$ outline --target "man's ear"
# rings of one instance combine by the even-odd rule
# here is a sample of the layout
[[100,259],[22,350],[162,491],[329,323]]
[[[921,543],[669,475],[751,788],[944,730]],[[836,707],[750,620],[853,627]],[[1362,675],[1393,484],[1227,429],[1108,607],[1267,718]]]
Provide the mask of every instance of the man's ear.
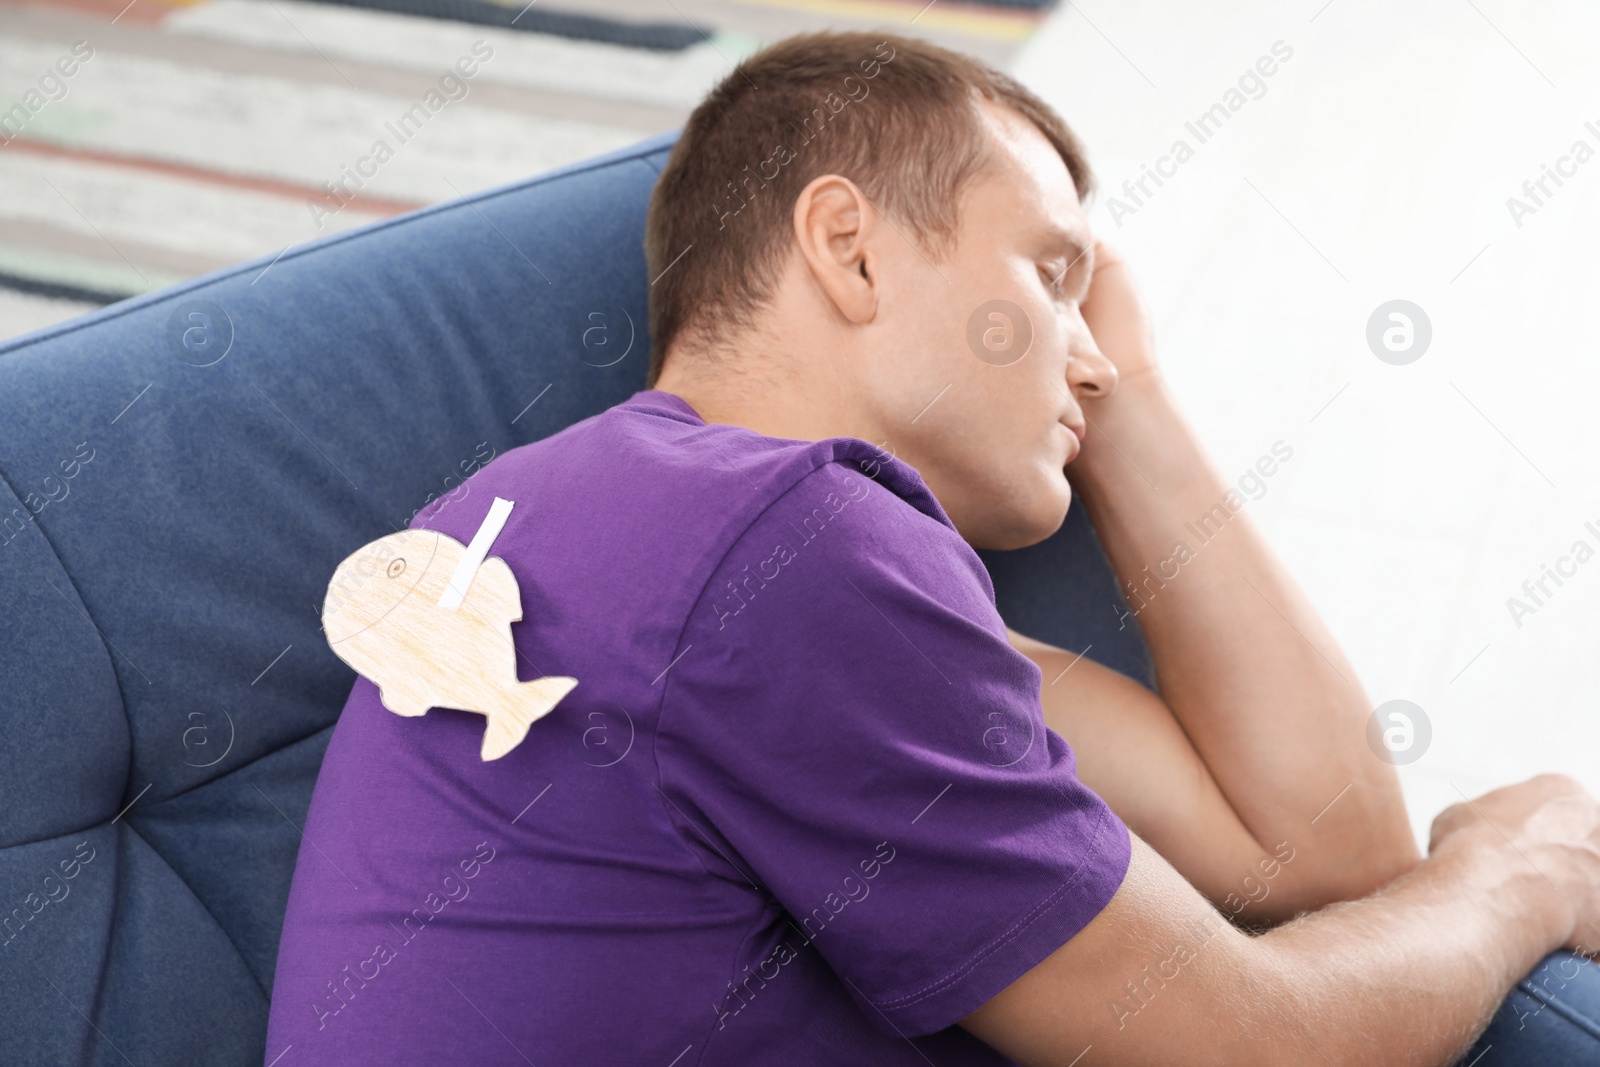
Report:
[[813,179],[796,198],[793,216],[795,242],[814,280],[845,319],[855,324],[869,323],[876,314],[878,295],[876,280],[878,261],[870,242],[876,231],[876,217],[868,200],[851,180],[834,173]]

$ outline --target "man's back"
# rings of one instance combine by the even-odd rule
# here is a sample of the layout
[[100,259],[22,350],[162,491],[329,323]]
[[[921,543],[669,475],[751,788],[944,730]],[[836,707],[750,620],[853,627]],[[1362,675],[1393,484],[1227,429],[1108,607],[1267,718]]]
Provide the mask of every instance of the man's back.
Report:
[[1041,720],[1038,669],[1007,644],[985,572],[913,469],[855,438],[790,442],[702,421],[680,397],[652,390],[550,438],[505,454],[412,521],[468,543],[496,494],[517,504],[490,551],[514,571],[524,615],[512,628],[521,679],[570,674],[579,685],[505,758],[481,761],[482,716],[438,707],[415,719],[386,711],[372,682],[359,677],[329,746],[305,828],[277,969],[267,1059],[290,1063],[927,1063],[1008,1063],[954,1024],[1073,936],[1116,892],[1129,858],[1127,830],[1076,778],[1070,751]]

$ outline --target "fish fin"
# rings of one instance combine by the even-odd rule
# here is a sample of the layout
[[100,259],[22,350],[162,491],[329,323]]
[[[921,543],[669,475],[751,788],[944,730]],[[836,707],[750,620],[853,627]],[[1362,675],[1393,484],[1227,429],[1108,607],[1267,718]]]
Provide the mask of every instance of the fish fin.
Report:
[[423,716],[433,705],[427,699],[407,690],[403,685],[378,686],[380,701],[385,708],[398,715],[409,717]]
[[501,758],[522,743],[532,723],[554,709],[561,699],[577,685],[577,679],[569,677],[545,677],[517,684],[502,705],[487,715],[488,721],[481,749],[481,758],[485,761]]
[[471,593],[490,619],[507,624],[522,620],[523,616],[519,586],[513,572],[502,557],[488,555],[480,566]]

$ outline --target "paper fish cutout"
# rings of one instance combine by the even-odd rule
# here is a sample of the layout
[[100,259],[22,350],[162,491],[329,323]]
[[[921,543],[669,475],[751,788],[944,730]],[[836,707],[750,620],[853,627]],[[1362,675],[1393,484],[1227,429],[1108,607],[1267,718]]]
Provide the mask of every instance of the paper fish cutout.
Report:
[[379,687],[382,705],[402,716],[423,716],[432,706],[474,712],[488,719],[480,754],[485,762],[503,757],[523,741],[532,723],[551,711],[577,684],[576,678],[554,676],[519,682],[509,624],[522,618],[519,586],[503,559],[484,556],[513,504],[498,497],[470,547],[437,530],[407,529],[372,541],[344,559],[331,577],[323,607],[323,631],[336,655]]

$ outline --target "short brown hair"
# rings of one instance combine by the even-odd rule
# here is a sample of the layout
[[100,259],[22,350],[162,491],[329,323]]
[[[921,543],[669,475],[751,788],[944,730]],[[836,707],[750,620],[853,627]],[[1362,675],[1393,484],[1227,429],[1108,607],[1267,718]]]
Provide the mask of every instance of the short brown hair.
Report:
[[793,205],[801,190],[817,176],[834,173],[847,177],[934,259],[943,259],[958,232],[957,206],[963,189],[990,162],[990,144],[976,105],[979,97],[1008,106],[1033,122],[1062,156],[1083,202],[1094,187],[1092,175],[1077,137],[1053,109],[1010,76],[951,50],[891,33],[817,32],[784,38],[749,57],[715,87],[689,117],[651,196],[645,234],[652,350],[646,389],[655,387],[668,347],[683,334],[712,346],[731,328],[751,326],[754,310],[771,297],[791,237]]

